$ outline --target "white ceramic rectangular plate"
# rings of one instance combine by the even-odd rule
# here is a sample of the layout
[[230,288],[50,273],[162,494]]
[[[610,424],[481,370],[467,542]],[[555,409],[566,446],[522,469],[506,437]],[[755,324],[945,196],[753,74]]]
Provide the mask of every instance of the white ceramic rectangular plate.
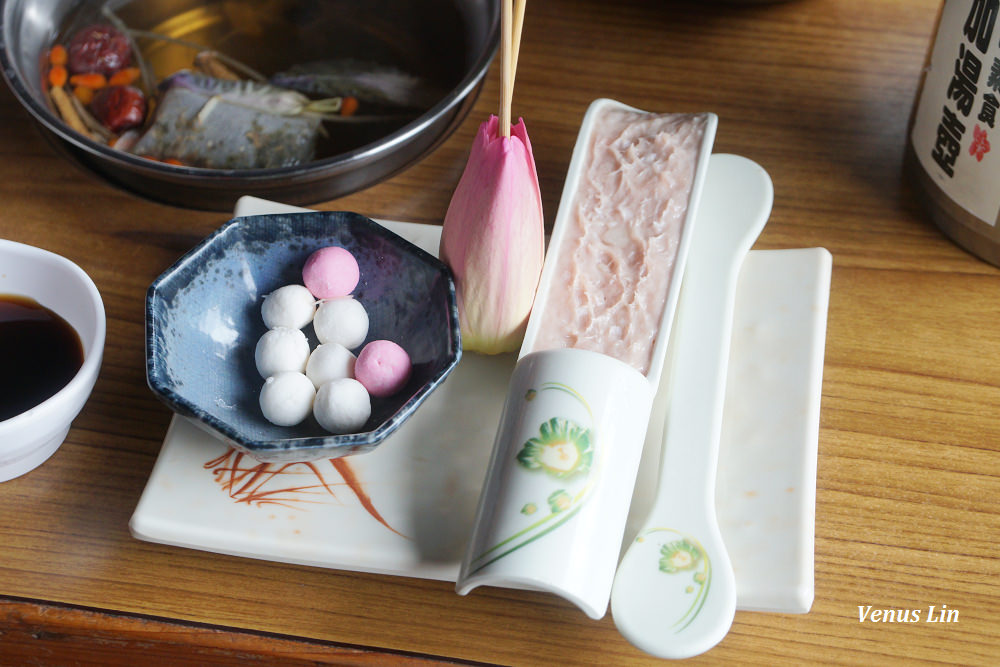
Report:
[[[348,475],[327,460],[306,464],[264,464],[240,456],[184,418],[174,416],[150,478],[129,524],[137,539],[227,554],[339,569],[454,581],[465,550],[515,357],[465,354],[453,373],[410,420],[373,452],[347,459]],[[788,612],[807,612],[812,601],[815,480],[819,406],[831,259],[825,249],[751,251],[743,267],[738,287],[732,356],[720,455],[718,510],[722,529],[736,569],[739,608]],[[625,535],[626,543],[633,538],[653,496],[663,416],[663,402],[657,398]],[[387,227],[436,255],[440,233],[439,226],[383,221]],[[237,216],[297,209],[246,197],[236,207]]]

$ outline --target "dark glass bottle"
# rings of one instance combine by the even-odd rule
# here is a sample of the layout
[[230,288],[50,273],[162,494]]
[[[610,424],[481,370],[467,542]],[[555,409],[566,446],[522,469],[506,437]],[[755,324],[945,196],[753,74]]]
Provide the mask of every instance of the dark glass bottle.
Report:
[[914,108],[906,143],[905,168],[925,208],[936,225],[957,244],[991,263],[1000,266],[1000,108],[1000,30],[997,26],[1000,9],[1000,0],[946,0],[943,4]]

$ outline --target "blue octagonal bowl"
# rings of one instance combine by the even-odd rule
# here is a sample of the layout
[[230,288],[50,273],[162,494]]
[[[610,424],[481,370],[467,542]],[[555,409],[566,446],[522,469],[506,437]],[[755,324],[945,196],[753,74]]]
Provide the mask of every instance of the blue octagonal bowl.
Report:
[[[455,367],[462,354],[454,280],[448,268],[436,258],[362,215],[349,212],[308,212],[235,218],[223,225],[156,279],[148,290],[146,304],[146,356],[148,385],[168,406],[258,460],[272,462],[310,461],[370,451],[402,424]],[[295,427],[274,426],[262,416],[258,398],[263,382],[256,369],[253,349],[266,328],[259,312],[264,295],[284,285],[302,282],[301,271],[308,256],[318,248],[334,245],[345,247],[358,261],[361,278],[354,295],[368,310],[370,321],[368,340],[387,339],[403,345],[414,365],[407,385],[393,397],[372,399],[372,415],[360,433],[329,435],[312,417]],[[310,324],[304,329],[313,346],[317,343]]]

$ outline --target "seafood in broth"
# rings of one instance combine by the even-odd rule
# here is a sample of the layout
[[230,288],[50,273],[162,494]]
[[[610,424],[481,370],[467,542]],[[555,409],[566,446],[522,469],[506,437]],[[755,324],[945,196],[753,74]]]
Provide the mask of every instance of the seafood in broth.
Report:
[[[93,140],[140,157],[186,167],[220,169],[265,169],[295,166],[317,159],[318,151],[331,132],[347,132],[352,127],[360,146],[368,136],[398,128],[443,98],[445,89],[391,65],[347,57],[287,64],[269,77],[209,47],[187,39],[129,27],[105,5],[101,11],[102,20],[68,34],[45,55],[46,88],[54,109],[71,128]],[[178,62],[168,73],[158,67],[158,83],[138,44],[168,43],[188,52],[187,63]]]
[[309,99],[298,93],[248,81],[218,79],[183,70],[160,84],[164,92],[152,123],[130,147],[127,143],[122,148],[137,155],[159,160],[175,160],[186,166],[227,169],[273,168],[296,165],[313,159],[322,120],[322,114],[308,113]]
[[442,98],[443,92],[435,89],[422,79],[393,67],[350,59],[313,62],[293,66],[286,71],[273,75],[269,80],[273,85],[323,97],[352,96],[361,102],[390,107],[417,109],[429,107]]

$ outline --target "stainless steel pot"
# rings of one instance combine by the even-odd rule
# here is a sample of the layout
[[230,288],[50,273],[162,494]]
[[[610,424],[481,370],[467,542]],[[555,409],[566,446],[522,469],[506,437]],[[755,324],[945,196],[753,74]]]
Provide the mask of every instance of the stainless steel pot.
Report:
[[[73,132],[49,106],[42,82],[44,55],[76,13],[102,3],[82,3],[77,0],[3,0],[0,12],[0,63],[4,79],[21,103],[38,122],[44,135],[67,157],[110,182],[149,198],[179,206],[215,210],[231,210],[238,196],[251,195],[302,205],[333,199],[374,184],[414,164],[446,138],[467,115],[476,98],[499,43],[499,0],[437,0],[414,3],[403,0],[377,0],[361,3],[338,0],[284,0],[283,11],[296,8],[313,14],[304,39],[336,39],[329,24],[315,18],[317,5],[324,10],[320,15],[351,22],[342,28],[351,40],[372,30],[398,44],[404,36],[408,57],[450,59],[457,63],[450,89],[434,106],[411,121],[381,137],[341,153],[293,167],[245,170],[207,169],[169,166],[118,151]],[[136,0],[115,3],[122,12],[155,11],[167,16],[181,5],[212,5],[211,0]],[[453,22],[436,22],[433,16],[446,2]],[[259,36],[260,48],[269,48],[268,35]]]

